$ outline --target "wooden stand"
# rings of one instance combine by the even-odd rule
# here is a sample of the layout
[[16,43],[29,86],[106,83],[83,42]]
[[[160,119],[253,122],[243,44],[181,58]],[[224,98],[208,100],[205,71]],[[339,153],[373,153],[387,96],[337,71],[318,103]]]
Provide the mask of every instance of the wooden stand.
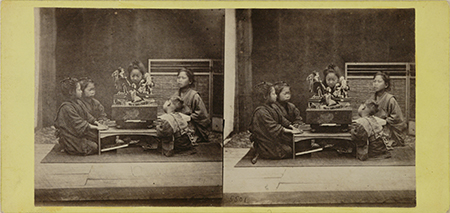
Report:
[[101,139],[104,138],[111,136],[124,135],[136,135],[151,136],[155,136],[156,138],[157,134],[156,129],[118,129],[114,127],[110,127],[109,129],[105,130],[100,130],[98,134],[98,154],[101,155]]
[[[351,141],[351,133],[347,132],[343,133],[314,133],[309,130],[305,130],[303,133],[295,134],[293,136],[293,159],[295,159],[297,153],[295,152],[297,143],[302,143],[298,145],[301,146],[306,147],[309,143],[309,148],[310,146],[311,140],[318,139],[336,139],[347,140]],[[321,151],[323,151],[318,149],[316,150],[308,150],[311,151],[315,151],[313,152]],[[302,152],[309,151],[307,150],[306,150]],[[303,154],[307,154],[309,153],[305,153]]]

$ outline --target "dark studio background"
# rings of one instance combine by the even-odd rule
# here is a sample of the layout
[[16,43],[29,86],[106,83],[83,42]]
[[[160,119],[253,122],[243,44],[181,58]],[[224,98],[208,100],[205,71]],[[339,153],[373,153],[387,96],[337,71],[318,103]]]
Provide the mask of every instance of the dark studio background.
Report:
[[[292,95],[291,100],[300,110],[304,119],[307,100],[313,95],[309,91],[308,85],[305,78],[315,70],[319,72],[323,80],[322,72],[326,66],[332,63],[339,67],[343,76],[345,62],[415,62],[415,14],[414,9],[288,9],[281,10],[267,9],[252,9],[250,10],[237,10],[238,60],[237,82],[236,91],[237,96],[236,105],[235,127],[241,131],[246,129],[254,106],[245,103],[251,102],[251,86],[263,81],[273,82],[282,80],[290,84]],[[349,83],[351,89],[348,95],[358,101],[368,98],[368,86],[372,81],[359,85]],[[399,83],[393,82],[393,93],[399,99],[400,105],[404,107],[404,92],[395,92],[396,88],[404,88]]]
[[[212,59],[223,60],[224,42],[224,10],[169,10],[121,9],[87,9],[42,8],[34,10],[40,21],[40,26],[36,26],[38,32],[36,37],[40,44],[37,48],[39,56],[39,87],[37,128],[51,126],[58,107],[62,100],[59,90],[59,81],[69,76],[74,77],[90,77],[96,84],[96,97],[105,107],[106,113],[110,115],[113,95],[115,91],[111,73],[120,66],[126,68],[131,61],[140,60],[148,69],[148,59]],[[176,87],[175,77],[170,75],[170,79],[154,78],[156,86],[154,92],[158,95],[156,99],[167,99]],[[207,99],[207,91],[202,91],[205,82],[200,79],[197,86],[204,99]],[[219,107],[223,106],[223,99]]]

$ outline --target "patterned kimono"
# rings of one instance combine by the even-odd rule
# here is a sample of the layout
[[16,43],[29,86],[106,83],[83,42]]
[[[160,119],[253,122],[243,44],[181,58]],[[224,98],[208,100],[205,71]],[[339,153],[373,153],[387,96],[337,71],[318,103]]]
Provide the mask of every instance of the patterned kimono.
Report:
[[297,107],[293,104],[289,102],[276,102],[271,106],[278,108],[281,112],[283,116],[284,117],[293,125],[298,125],[302,123],[302,117],[300,116],[300,112]]
[[387,123],[383,130],[385,134],[389,135],[389,139],[393,146],[402,146],[404,145],[406,124],[400,107],[394,96],[388,93],[384,93],[379,99],[373,98],[379,106],[379,112],[374,115],[387,121]]
[[291,146],[292,142],[292,135],[289,135],[283,131],[283,127],[287,127],[288,123],[283,122],[284,116],[276,110],[270,106],[266,104],[258,107],[254,110],[251,122],[248,130],[252,133],[250,140],[255,143],[253,145],[255,150],[261,158],[270,159],[281,159],[286,158],[292,155],[292,150]]
[[192,148],[190,139],[189,134],[191,134],[188,127],[188,122],[190,119],[190,117],[181,113],[174,112],[176,113],[170,113],[164,114],[159,117],[160,121],[160,124],[156,126],[157,134],[161,141],[161,145],[163,154],[167,156],[169,152],[173,151],[182,150],[188,150]]
[[208,113],[205,105],[199,93],[191,88],[187,88],[183,95],[179,90],[174,96],[180,96],[184,103],[184,107],[182,113],[191,116],[191,123],[195,132],[198,137],[198,141],[208,141],[209,129],[211,122],[210,117]]
[[78,103],[83,107],[98,121],[103,121],[107,120],[107,115],[104,110],[104,107],[97,99],[93,98],[84,98],[78,100]]
[[374,116],[369,116],[367,117],[360,118],[355,121],[354,127],[351,131],[352,140],[356,146],[356,157],[360,160],[365,160],[370,157],[374,157],[386,153],[387,149],[382,137],[383,137],[383,128]]
[[62,103],[58,110],[54,123],[54,125],[57,130],[57,136],[62,149],[69,154],[80,155],[84,155],[95,154],[98,150],[98,146],[96,142],[97,140],[97,132],[94,130],[89,128],[89,124],[94,124],[95,118],[91,115],[82,107],[78,104],[76,100],[71,100]]

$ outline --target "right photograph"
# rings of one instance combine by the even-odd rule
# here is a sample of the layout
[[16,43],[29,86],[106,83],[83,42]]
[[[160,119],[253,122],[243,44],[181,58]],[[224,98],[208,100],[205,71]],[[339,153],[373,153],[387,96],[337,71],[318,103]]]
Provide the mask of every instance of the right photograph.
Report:
[[415,142],[415,9],[237,9],[227,11],[225,40],[224,139],[223,206],[357,206],[380,207],[416,207]]

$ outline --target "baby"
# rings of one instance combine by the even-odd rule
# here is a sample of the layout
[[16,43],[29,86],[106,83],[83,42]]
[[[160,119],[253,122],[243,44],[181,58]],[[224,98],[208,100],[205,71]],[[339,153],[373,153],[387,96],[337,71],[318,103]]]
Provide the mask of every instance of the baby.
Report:
[[378,105],[374,100],[369,100],[360,106],[358,110],[359,118],[355,120],[354,127],[351,131],[351,135],[352,139],[356,146],[356,156],[358,159],[363,161],[368,159],[369,157],[373,157],[378,156],[384,154],[388,154],[384,157],[389,158],[391,154],[387,150],[385,143],[383,139],[383,128],[381,123],[382,119],[377,119],[374,115],[378,110]]
[[191,142],[192,134],[191,130],[188,127],[188,121],[190,121],[190,116],[180,113],[180,111],[183,107],[183,102],[180,97],[176,97],[171,98],[164,103],[163,107],[165,114],[161,115],[158,120],[156,128],[157,132],[157,135],[160,139],[160,147],[163,155],[168,157],[173,156],[174,153],[180,151],[191,151],[191,155],[195,153],[195,148],[193,147]]

